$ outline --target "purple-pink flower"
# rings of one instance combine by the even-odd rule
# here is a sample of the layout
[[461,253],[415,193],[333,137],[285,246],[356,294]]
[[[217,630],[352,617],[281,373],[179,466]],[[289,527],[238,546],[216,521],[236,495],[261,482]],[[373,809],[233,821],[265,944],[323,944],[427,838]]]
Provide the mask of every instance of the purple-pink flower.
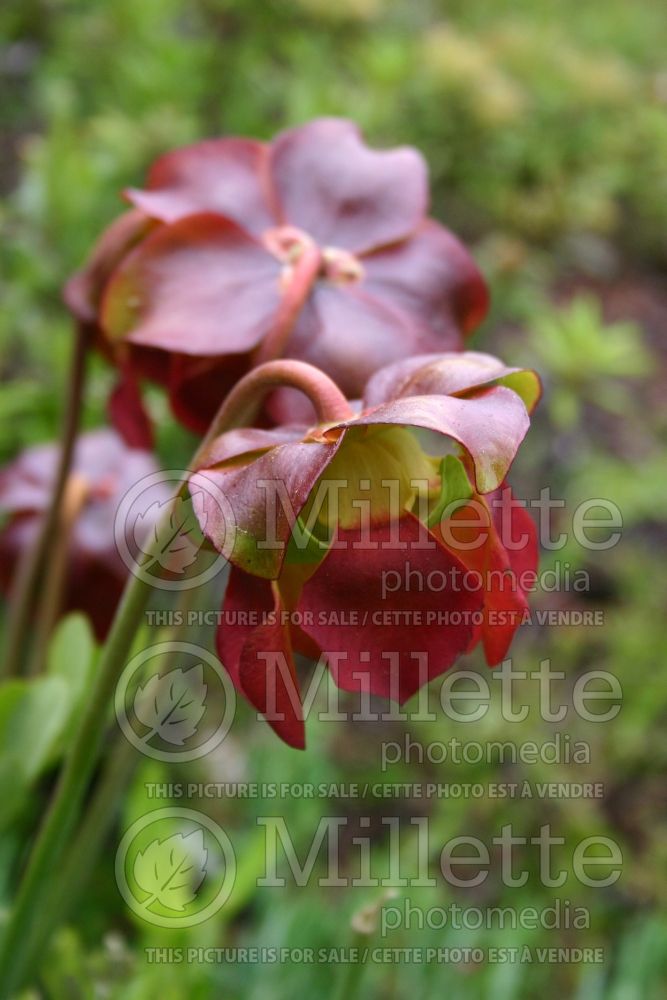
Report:
[[[465,336],[485,317],[488,300],[486,285],[469,253],[453,234],[428,216],[428,170],[422,156],[409,146],[379,151],[367,147],[353,122],[325,117],[282,133],[269,144],[239,137],[209,140],[165,154],[151,167],[146,188],[125,192],[133,208],[106,230],[86,267],[69,282],[66,299],[77,316],[95,330],[99,345],[123,370],[128,381],[144,375],[166,385],[175,414],[188,426],[203,431],[230,387],[256,363],[281,355],[311,362],[331,376],[350,399],[359,397],[368,378],[381,366],[419,353],[461,349]],[[309,413],[286,391],[270,401],[271,418],[278,420]]]

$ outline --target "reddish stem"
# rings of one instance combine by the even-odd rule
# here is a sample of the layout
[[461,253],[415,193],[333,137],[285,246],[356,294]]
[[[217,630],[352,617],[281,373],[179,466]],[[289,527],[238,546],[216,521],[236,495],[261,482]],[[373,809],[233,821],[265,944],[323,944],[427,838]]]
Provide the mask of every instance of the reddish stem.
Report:
[[354,414],[347,399],[335,383],[319,369],[305,362],[289,359],[279,359],[267,362],[254,369],[238,382],[225,399],[200,449],[200,453],[206,450],[207,446],[221,431],[243,426],[251,426],[255,417],[268,393],[279,387],[288,387],[300,390],[311,400],[316,411],[318,423],[327,424],[348,419]]

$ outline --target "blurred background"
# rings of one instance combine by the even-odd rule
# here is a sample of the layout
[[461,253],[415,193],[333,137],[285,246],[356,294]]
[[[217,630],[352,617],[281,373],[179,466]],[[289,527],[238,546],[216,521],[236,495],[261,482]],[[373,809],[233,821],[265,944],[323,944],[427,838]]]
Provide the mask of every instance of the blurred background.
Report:
[[[436,872],[440,845],[462,833],[489,839],[508,823],[529,838],[546,822],[567,843],[553,852],[558,866],[571,870],[572,845],[593,834],[611,837],[623,849],[623,877],[606,889],[589,889],[571,875],[560,890],[540,884],[534,847],[519,862],[532,876],[522,889],[504,887],[496,867],[478,890],[404,887],[390,905],[434,909],[450,906],[544,908],[559,899],[590,911],[589,928],[530,929],[400,926],[373,942],[388,947],[603,947],[604,962],[375,962],[364,969],[359,996],[471,998],[573,997],[650,1000],[667,996],[667,673],[664,668],[667,579],[664,571],[667,399],[665,370],[667,309],[667,20],[655,0],[584,2],[577,0],[393,0],[29,0],[6,0],[0,11],[0,227],[0,459],[55,436],[62,405],[72,330],[59,295],[63,282],[120,207],[119,190],[140,182],[154,156],[174,146],[225,132],[267,138],[285,127],[325,113],[356,118],[372,145],[414,144],[424,152],[432,173],[432,212],[470,244],[492,287],[493,312],[471,345],[541,371],[546,395],[512,474],[518,495],[532,499],[545,485],[567,502],[555,524],[564,531],[579,500],[601,496],[619,505],[624,521],[621,543],[608,551],[587,551],[574,544],[543,556],[543,569],[559,561],[590,575],[587,592],[536,593],[536,608],[602,611],[605,625],[524,627],[513,645],[514,666],[529,675],[517,685],[518,701],[533,706],[525,722],[508,729],[495,704],[478,726],[455,724],[436,708],[436,721],[309,724],[307,753],[292,752],[246,710],[215,757],[177,767],[141,761],[95,878],[69,927],[53,943],[43,970],[45,997],[283,998],[345,991],[349,968],[303,963],[147,964],[145,948],[166,945],[346,947],[357,940],[350,920],[361,908],[381,901],[382,889],[317,887],[316,871],[304,888],[258,889],[264,863],[256,818],[281,813],[303,859],[322,815],[347,816],[346,843],[369,815],[375,863],[387,858],[389,831],[382,818],[397,815],[406,831],[406,871],[414,861],[415,816],[429,816]],[[191,801],[246,845],[229,905],[204,927],[178,932],[147,928],[127,911],[114,882],[113,858],[122,830],[147,808],[146,783],[182,780],[321,782],[602,782],[601,798],[451,799],[402,796],[365,800],[344,797]],[[623,687],[622,708],[613,723],[591,724],[569,712],[564,724],[546,724],[535,709],[534,673],[544,657],[566,676],[553,690],[568,705],[577,676],[594,669],[612,671]],[[438,764],[404,752],[407,738],[420,746],[451,740],[546,742],[557,732],[590,745],[590,762]],[[0,774],[0,788],[20,797],[0,841],[0,894],[10,893],[19,850],[47,798],[60,751],[57,732],[29,774]],[[185,431],[175,428],[157,390],[149,401],[159,425],[159,457],[172,468],[192,451]],[[86,399],[85,426],[102,424],[112,373],[96,358]],[[381,742],[402,746],[401,759],[382,770]],[[15,739],[0,705],[0,750]],[[487,671],[475,655],[462,668]]]

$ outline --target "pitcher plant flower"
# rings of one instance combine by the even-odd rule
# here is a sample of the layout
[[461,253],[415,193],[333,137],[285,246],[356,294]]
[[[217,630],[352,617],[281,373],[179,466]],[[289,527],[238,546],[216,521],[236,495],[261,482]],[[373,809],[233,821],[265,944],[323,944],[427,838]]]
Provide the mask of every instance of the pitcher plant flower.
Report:
[[[83,434],[77,441],[66,496],[65,510],[71,523],[60,525],[56,536],[52,541],[50,556],[53,561],[59,545],[64,544],[65,576],[61,612],[81,610],[89,617],[98,640],[106,636],[128,575],[128,569],[117,550],[114,533],[114,521],[120,498],[140,480],[159,470],[152,453],[127,447],[118,434],[110,429],[101,429]],[[20,559],[32,543],[47,505],[58,456],[56,444],[30,447],[0,471],[0,510],[5,519],[0,535],[0,589],[9,594]],[[158,504],[169,499],[168,487],[158,485],[152,489],[152,497]],[[158,510],[157,506],[147,514],[143,529],[148,532],[152,528],[151,518]]]
[[[199,523],[210,544],[227,555],[232,565],[217,641],[219,655],[237,687],[290,746],[304,747],[305,731],[294,652],[316,659],[323,656],[338,687],[405,701],[421,686],[450,667],[458,657],[481,641],[489,664],[502,660],[527,604],[518,573],[536,566],[537,550],[532,520],[513,499],[504,481],[526,431],[541,389],[535,372],[507,367],[491,356],[473,352],[451,353],[409,359],[380,370],[368,383],[360,411],[355,413],[325,375],[299,362],[282,362],[308,372],[316,396],[320,385],[327,398],[316,425],[228,430],[212,441],[191,479],[191,489],[212,484],[228,498],[234,523],[223,522],[218,505],[202,504]],[[263,368],[248,376],[248,390],[256,394]],[[243,381],[233,393],[240,402],[245,394]]]
[[[67,284],[66,301],[79,320],[89,325],[100,348],[120,367],[129,386],[123,391],[122,430],[131,432],[132,412],[143,432],[139,406],[127,407],[140,377],[151,378],[167,388],[174,414],[196,432],[206,430],[224,394],[255,364],[281,355],[304,360],[327,372],[349,398],[359,398],[369,377],[382,365],[424,352],[462,349],[465,337],[482,321],[489,303],[485,283],[469,252],[451,232],[428,216],[428,172],[421,154],[410,146],[378,151],[367,147],[356,125],[344,119],[321,118],[281,133],[270,143],[235,137],[207,140],[166,154],[153,163],[145,189],[129,189],[124,195],[133,207],[113,223],[103,235],[84,268]],[[313,415],[296,394],[280,393],[268,403],[274,420]]]

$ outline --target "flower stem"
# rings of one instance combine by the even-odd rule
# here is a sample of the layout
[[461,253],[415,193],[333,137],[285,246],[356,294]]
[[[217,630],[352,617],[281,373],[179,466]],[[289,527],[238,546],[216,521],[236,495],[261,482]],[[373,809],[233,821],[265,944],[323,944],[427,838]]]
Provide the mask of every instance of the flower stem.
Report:
[[19,673],[20,661],[45,559],[56,530],[63,496],[72,461],[81,413],[89,335],[87,327],[81,322],[77,328],[67,392],[67,403],[61,436],[60,454],[49,505],[42,518],[38,534],[33,545],[26,553],[17,571],[10,601],[10,612],[4,657],[0,669],[0,676],[13,676]]
[[223,427],[227,430],[251,424],[260,410],[265,396],[275,388],[290,387],[301,391],[313,402],[319,423],[331,423],[347,419],[353,414],[348,400],[333,381],[317,368],[307,363],[294,360],[280,359],[264,363],[251,371],[239,381],[226,398],[206,437],[202,452]]
[[62,607],[63,592],[66,580],[69,546],[76,521],[89,495],[89,485],[86,479],[75,473],[71,473],[66,483],[50,558],[44,572],[44,580],[35,615],[34,628],[35,636],[27,672],[31,676],[41,673],[45,662],[48,645],[53,628]]

